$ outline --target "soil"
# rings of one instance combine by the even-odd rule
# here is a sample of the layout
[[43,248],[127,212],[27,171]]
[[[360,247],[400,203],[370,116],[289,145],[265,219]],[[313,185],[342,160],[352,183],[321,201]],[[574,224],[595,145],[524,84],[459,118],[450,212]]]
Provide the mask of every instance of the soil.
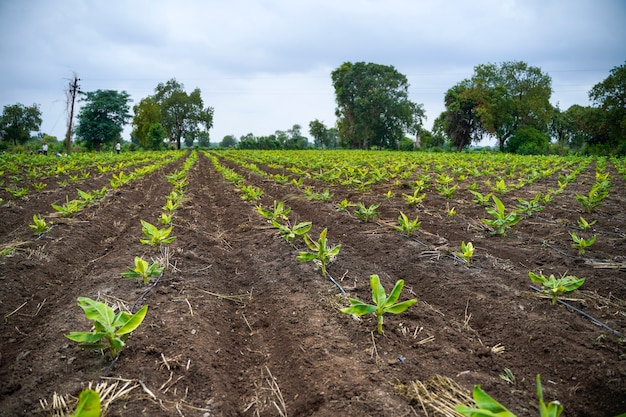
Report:
[[[174,215],[174,241],[163,251],[141,244],[141,219],[156,223],[171,187],[164,176],[180,168],[184,158],[111,192],[102,201],[67,220],[54,215],[50,204],[77,197],[72,186],[35,193],[19,200],[2,193],[0,245],[18,248],[10,255],[0,258],[0,330],[0,416],[51,415],[42,411],[40,400],[51,402],[54,393],[75,396],[90,383],[128,381],[137,388],[109,405],[107,416],[401,416],[426,415],[421,404],[400,394],[414,381],[426,381],[438,374],[453,380],[469,393],[476,383],[519,416],[538,416],[535,376],[541,374],[545,401],[560,400],[567,416],[612,416],[626,412],[626,249],[626,183],[609,163],[613,188],[600,207],[588,215],[575,200],[574,193],[586,193],[595,180],[593,163],[542,211],[522,220],[504,237],[492,236],[481,221],[487,214],[465,189],[448,200],[431,190],[418,208],[408,208],[400,195],[412,190],[381,183],[366,191],[308,181],[315,190],[331,189],[332,201],[308,201],[294,185],[280,185],[221,158],[220,162],[242,174],[247,183],[265,190],[260,202],[270,208],[274,200],[285,200],[291,222],[312,221],[314,238],[326,227],[330,245],[342,244],[340,253],[328,267],[328,272],[351,297],[370,302],[369,276],[377,273],[388,292],[399,278],[406,281],[400,300],[417,297],[419,302],[400,315],[385,315],[384,334],[377,334],[374,315],[356,319],[338,311],[349,304],[345,296],[314,264],[296,261],[297,252],[306,248],[301,240],[291,247],[258,213],[254,203],[243,201],[238,190],[219,173],[202,153],[188,175],[187,199]],[[71,331],[88,331],[90,325],[75,300],[83,295],[135,310],[146,304],[150,306],[143,324],[130,336],[116,363],[95,351],[83,350],[63,336]],[[562,305],[554,305],[530,289],[529,271],[559,276],[565,273],[587,278],[584,286],[565,301],[603,323],[604,327]],[[167,263],[167,269],[151,291],[140,280],[121,278],[136,256]],[[344,200],[379,205],[380,217],[366,223],[332,204]],[[514,207],[516,197],[527,199],[555,185],[557,174],[502,196],[506,207]],[[400,210],[422,221],[410,239],[393,229]],[[598,239],[581,257],[571,245],[570,231]],[[33,214],[42,214],[54,227],[38,239],[29,228]],[[453,256],[463,241],[472,241],[477,250],[469,267]],[[80,184],[79,189],[101,189],[109,180],[94,173]],[[593,232],[582,232],[575,227],[580,216],[596,221]],[[455,207],[457,215],[448,217],[445,207]],[[507,383],[505,368],[515,377]],[[397,197],[384,198],[390,188]]]

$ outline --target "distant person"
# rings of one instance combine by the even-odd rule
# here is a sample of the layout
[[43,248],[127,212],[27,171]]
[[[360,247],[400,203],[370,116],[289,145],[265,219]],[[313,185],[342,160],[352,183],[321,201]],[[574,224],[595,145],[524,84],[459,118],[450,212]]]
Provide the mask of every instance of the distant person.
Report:
[[45,142],[42,147],[42,150],[44,155],[48,155],[48,146]]
[[119,142],[117,142],[115,146],[116,153],[119,154],[121,149],[121,146]]

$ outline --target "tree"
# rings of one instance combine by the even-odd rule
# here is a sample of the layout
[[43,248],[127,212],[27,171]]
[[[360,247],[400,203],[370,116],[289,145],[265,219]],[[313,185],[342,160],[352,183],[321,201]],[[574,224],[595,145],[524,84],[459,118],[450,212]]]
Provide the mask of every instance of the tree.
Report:
[[219,145],[220,147],[224,148],[228,148],[235,147],[237,144],[237,140],[235,136],[233,135],[225,135]]
[[10,141],[15,145],[26,143],[31,137],[31,132],[39,130],[42,122],[41,113],[37,104],[28,107],[19,103],[12,105],[8,105],[4,107],[2,115],[0,118],[0,137],[4,140]]
[[164,140],[166,136],[165,128],[159,123],[153,123],[149,128],[146,140],[146,144],[141,146],[147,149],[155,150],[159,150],[163,149],[164,145]]
[[485,131],[481,123],[477,108],[478,101],[475,98],[472,82],[468,80],[464,80],[447,91],[444,100],[446,109],[440,116],[442,129],[450,139],[451,145],[455,147],[457,151],[461,151],[473,142],[479,142]]
[[308,139],[302,135],[301,131],[302,127],[298,124],[294,124],[291,129],[287,130],[287,140],[283,144],[283,149],[306,149],[308,146]]
[[167,132],[167,136],[171,142],[176,142],[177,148],[181,149],[181,139],[193,140],[198,133],[202,131],[201,126],[207,132],[213,125],[213,119],[214,109],[211,107],[203,108],[203,101],[201,97],[200,89],[197,88],[189,94],[184,91],[184,86],[175,79],[171,79],[164,84],[160,82],[155,90],[154,99],[160,108],[161,114],[161,123]]
[[198,134],[197,140],[198,138],[198,146],[202,147],[203,148],[209,148],[210,146],[210,136],[208,132],[207,131],[203,131]]
[[314,145],[321,149],[328,147],[328,130],[324,124],[324,123],[316,119],[309,123],[309,132],[314,139]]
[[131,135],[132,137],[136,139],[143,148],[148,149],[161,149],[164,136],[160,138],[160,143],[156,143],[151,140],[149,133],[155,124],[161,125],[161,108],[153,97],[149,96],[141,100],[138,104],[133,107],[134,115],[132,122],[133,129]]
[[598,143],[605,145],[607,150],[619,148],[621,153],[626,153],[626,64],[612,69],[609,76],[604,80],[593,87],[589,93],[589,97],[593,104],[599,107],[604,114],[604,119],[603,134],[598,136],[604,137]]
[[547,74],[543,74],[540,68],[527,65],[524,61],[503,62],[501,65],[489,64],[476,66],[471,82],[471,96],[476,102],[476,110],[484,129],[498,140],[499,148],[504,151],[506,141],[515,134],[518,129],[527,126],[532,127],[543,133],[548,133],[548,124],[551,118],[552,107],[549,101],[552,92],[551,79]]
[[130,108],[129,103],[131,101],[128,93],[124,91],[120,92],[113,90],[95,90],[97,91],[84,93],[84,98],[80,100],[86,103],[80,110],[78,116],[78,125],[76,129],[76,135],[85,142],[86,148],[100,150],[102,145],[111,143],[121,140],[121,133],[125,124],[128,122],[131,117],[129,113]]
[[398,72],[394,67],[362,62],[354,63],[346,62],[332,72],[331,76],[336,97],[339,135],[340,139],[347,147],[367,149],[373,146],[380,148],[384,147],[396,149],[399,142],[407,133],[416,134],[425,118],[423,107],[408,100],[408,82],[406,77]]
[[550,144],[550,138],[545,134],[530,126],[524,126],[516,131],[516,133],[508,140],[505,148],[508,152],[526,155],[547,154]]

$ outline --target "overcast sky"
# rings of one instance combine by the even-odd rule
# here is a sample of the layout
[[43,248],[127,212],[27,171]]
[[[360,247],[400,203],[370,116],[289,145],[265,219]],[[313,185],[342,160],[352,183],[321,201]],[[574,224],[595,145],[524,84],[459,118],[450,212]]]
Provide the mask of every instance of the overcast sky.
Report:
[[[335,102],[330,73],[345,61],[392,65],[410,81],[410,99],[425,106],[427,120],[424,127],[430,129],[435,118],[444,110],[443,99],[446,90],[473,74],[475,65],[521,60],[552,76],[552,103],[564,110],[574,104],[589,105],[588,91],[626,61],[626,0],[368,0],[322,0],[308,1],[286,0],[194,0],[0,0],[0,106],[38,103],[43,114],[42,132],[64,138],[67,120],[65,91],[74,72],[78,75],[83,92],[108,89],[129,92],[134,104],[153,93],[156,85],[175,77],[189,92],[200,87],[205,105],[215,109],[211,141],[218,142],[226,135],[266,135],[300,124],[306,137],[310,120],[319,119],[329,127],[335,125]],[[129,140],[130,128],[125,129],[124,140]]]

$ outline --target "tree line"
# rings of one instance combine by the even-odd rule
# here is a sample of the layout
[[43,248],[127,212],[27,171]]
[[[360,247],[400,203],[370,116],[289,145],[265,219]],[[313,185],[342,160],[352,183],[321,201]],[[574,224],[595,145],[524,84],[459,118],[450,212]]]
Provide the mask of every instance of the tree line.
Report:
[[[432,131],[423,128],[425,113],[423,106],[408,99],[408,78],[391,66],[362,62],[344,63],[331,73],[336,103],[336,123],[329,127],[317,119],[309,123],[309,133],[313,139],[312,145],[303,134],[301,125],[266,136],[256,136],[250,133],[237,139],[232,135],[225,136],[218,145],[246,149],[304,149],[311,146],[320,148],[399,149],[405,150],[439,148],[461,151],[488,137],[494,138],[500,151],[524,154],[536,154],[578,152],[604,154],[626,154],[626,64],[612,69],[606,79],[597,84],[588,92],[592,106],[574,105],[565,110],[551,104],[551,77],[539,68],[520,61],[476,65],[473,75],[448,89],[444,96],[445,110],[435,119]],[[77,116],[75,144],[90,150],[107,148],[122,140],[121,136],[124,126],[130,122],[132,126],[131,141],[138,147],[146,149],[162,149],[168,142],[179,149],[184,145],[209,146],[214,109],[205,106],[199,88],[188,93],[179,81],[172,79],[157,85],[153,95],[144,98],[130,111],[130,96],[126,91],[104,90],[80,93],[83,104]],[[4,107],[0,122],[0,147],[23,145],[32,139],[31,132],[39,130],[42,120],[39,105],[25,106],[20,103]],[[39,133],[38,140],[54,140]]]

